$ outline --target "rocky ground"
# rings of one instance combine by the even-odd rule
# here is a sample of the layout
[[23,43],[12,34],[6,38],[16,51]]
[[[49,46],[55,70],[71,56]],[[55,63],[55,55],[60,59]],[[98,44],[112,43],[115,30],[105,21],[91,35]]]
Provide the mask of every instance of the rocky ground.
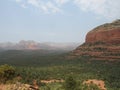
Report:
[[0,86],[0,90],[39,90],[38,87],[37,85],[37,87],[33,85],[25,84],[23,84],[19,82],[15,83],[17,84],[1,84]]

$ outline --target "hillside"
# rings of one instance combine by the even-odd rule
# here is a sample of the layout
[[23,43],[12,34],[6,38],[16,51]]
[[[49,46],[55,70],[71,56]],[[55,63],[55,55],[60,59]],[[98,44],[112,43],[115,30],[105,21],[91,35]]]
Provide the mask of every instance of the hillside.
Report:
[[93,58],[91,59],[104,60],[119,60],[120,58],[120,20],[117,20],[111,23],[104,24],[99,26],[87,33],[86,38],[85,44],[84,42],[81,46],[80,46],[75,49],[71,54],[72,57],[87,56],[89,56]]
[[[3,64],[9,64],[17,66],[27,66],[25,65],[30,66],[38,65],[39,67],[39,65],[43,66],[44,64],[49,65],[53,63],[54,61],[54,63],[59,62],[55,59],[61,60],[62,57],[63,59],[64,54],[68,53],[68,51],[66,50],[4,50],[6,51],[1,51],[0,54],[0,65]],[[52,63],[51,61],[52,59]]]

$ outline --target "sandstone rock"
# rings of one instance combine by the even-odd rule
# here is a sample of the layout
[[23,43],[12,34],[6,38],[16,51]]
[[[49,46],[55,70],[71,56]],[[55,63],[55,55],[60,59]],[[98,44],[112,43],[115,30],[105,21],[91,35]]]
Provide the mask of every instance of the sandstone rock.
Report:
[[84,44],[83,44],[77,48],[72,52],[71,56],[75,57],[78,56],[90,56],[94,58],[94,59],[107,60],[114,60],[118,59],[119,61],[120,57],[120,20],[117,20],[111,23],[104,24],[100,26],[97,27],[89,32],[88,33],[86,36],[86,40]]
[[89,43],[102,42],[113,44],[120,44],[120,20],[118,20],[111,23],[105,24],[104,24],[100,26],[99,26],[91,31],[89,32],[88,33],[86,37],[86,43]]
[[[15,84],[1,84],[0,86],[0,90],[38,90],[40,89],[36,89],[34,86],[27,84],[17,83]],[[32,88],[31,89],[31,87],[32,87]]]

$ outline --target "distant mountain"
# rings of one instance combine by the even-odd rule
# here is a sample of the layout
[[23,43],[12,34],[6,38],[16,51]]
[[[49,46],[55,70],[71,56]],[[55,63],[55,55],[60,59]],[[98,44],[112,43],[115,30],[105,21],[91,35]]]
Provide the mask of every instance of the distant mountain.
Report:
[[67,51],[75,49],[80,43],[54,43],[50,42],[42,43],[36,42],[32,40],[24,41],[26,40],[21,40],[20,42],[16,43],[6,42],[8,43],[0,43],[0,51],[3,50],[40,50],[40,49],[44,50],[42,49],[47,50],[69,50]]
[[89,32],[88,32],[86,36],[86,40],[85,43],[76,48],[71,54],[72,57],[87,56],[89,56],[95,59],[102,60],[120,60],[120,20],[115,20],[117,21],[114,21],[111,23],[104,24],[99,26],[95,28]]

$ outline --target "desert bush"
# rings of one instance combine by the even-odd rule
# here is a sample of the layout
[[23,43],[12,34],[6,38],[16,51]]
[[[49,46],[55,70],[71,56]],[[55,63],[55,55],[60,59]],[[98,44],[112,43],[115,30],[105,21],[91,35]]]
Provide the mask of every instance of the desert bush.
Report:
[[70,77],[67,77],[63,86],[65,89],[66,90],[76,90],[77,84],[77,83],[73,77],[72,76],[68,76]]
[[0,68],[0,83],[6,83],[6,81],[13,79],[15,75],[15,68],[12,66],[5,64],[6,65],[1,65]]
[[97,85],[93,84],[88,85],[86,84],[80,86],[79,90],[100,90]]

